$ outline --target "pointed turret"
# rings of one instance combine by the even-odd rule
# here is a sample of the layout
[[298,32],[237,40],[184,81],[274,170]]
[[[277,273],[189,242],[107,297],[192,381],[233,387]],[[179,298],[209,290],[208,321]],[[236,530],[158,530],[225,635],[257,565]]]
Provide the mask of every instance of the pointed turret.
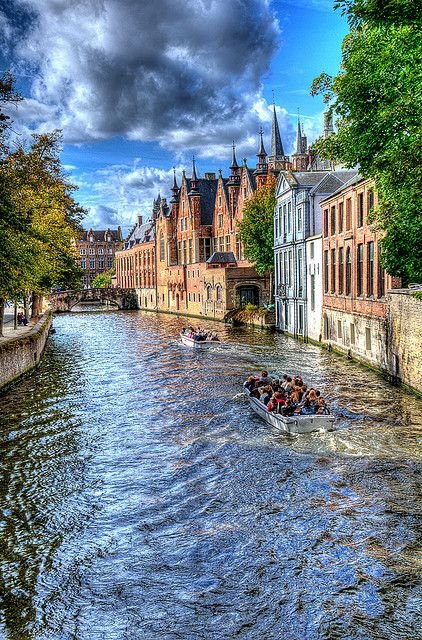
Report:
[[235,145],[233,140],[232,151],[232,162],[230,166],[231,174],[227,183],[228,186],[238,186],[240,183],[240,173],[239,166],[236,159],[235,150]]
[[296,150],[292,157],[293,170],[306,170],[308,163],[307,141],[307,137],[303,134],[303,130],[300,121],[299,109],[298,111],[297,131],[296,142]]
[[174,203],[178,202],[179,198],[179,188],[177,184],[176,177],[176,170],[174,166],[173,169],[174,177],[173,181],[173,185],[171,189],[172,195],[171,201],[169,202]]
[[254,174],[256,177],[258,187],[265,184],[268,176],[268,171],[267,154],[264,147],[263,138],[263,131],[261,127],[259,134],[260,136],[260,146],[259,150],[257,154],[258,160]]
[[200,195],[198,191],[198,180],[196,172],[195,158],[193,155],[192,166],[192,167],[191,188],[188,195]]

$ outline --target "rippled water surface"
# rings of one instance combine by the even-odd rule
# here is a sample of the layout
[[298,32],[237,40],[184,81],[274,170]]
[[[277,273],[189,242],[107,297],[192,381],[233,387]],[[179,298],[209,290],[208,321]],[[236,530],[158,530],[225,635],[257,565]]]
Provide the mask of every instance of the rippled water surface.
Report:
[[[178,343],[176,331],[188,321],[165,315],[109,312],[58,316],[40,368],[0,398],[0,638],[16,640],[243,639],[260,640],[421,639],[421,498],[420,479],[422,403],[365,369],[342,358],[272,333],[214,325],[225,342],[206,352],[194,352]],[[240,390],[244,378],[264,366],[274,373],[298,372],[327,396],[337,417],[334,433],[291,436],[276,433],[253,414]]]

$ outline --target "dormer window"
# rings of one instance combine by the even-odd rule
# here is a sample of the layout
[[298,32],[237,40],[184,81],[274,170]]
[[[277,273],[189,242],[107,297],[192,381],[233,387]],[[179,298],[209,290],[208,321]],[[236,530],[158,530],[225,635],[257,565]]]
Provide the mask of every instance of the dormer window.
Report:
[[90,242],[93,242],[94,240],[94,236],[92,235],[91,234],[89,238]]

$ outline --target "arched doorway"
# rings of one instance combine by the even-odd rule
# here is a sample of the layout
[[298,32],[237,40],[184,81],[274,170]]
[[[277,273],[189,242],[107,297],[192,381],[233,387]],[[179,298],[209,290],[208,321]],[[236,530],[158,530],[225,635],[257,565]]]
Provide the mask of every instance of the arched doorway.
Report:
[[259,303],[259,288],[254,285],[244,285],[237,288],[236,293],[239,300],[239,304],[241,308],[248,304],[252,304],[258,307]]

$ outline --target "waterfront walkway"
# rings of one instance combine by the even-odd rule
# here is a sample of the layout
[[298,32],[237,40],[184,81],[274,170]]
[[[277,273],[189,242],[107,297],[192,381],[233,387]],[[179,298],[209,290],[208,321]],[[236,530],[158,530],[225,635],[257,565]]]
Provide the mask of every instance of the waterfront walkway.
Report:
[[32,319],[28,320],[28,324],[26,326],[20,325],[17,326],[17,329],[14,329],[14,314],[13,309],[7,308],[6,307],[4,315],[3,336],[4,337],[0,336],[0,344],[24,335],[30,331],[39,320],[39,318]]

